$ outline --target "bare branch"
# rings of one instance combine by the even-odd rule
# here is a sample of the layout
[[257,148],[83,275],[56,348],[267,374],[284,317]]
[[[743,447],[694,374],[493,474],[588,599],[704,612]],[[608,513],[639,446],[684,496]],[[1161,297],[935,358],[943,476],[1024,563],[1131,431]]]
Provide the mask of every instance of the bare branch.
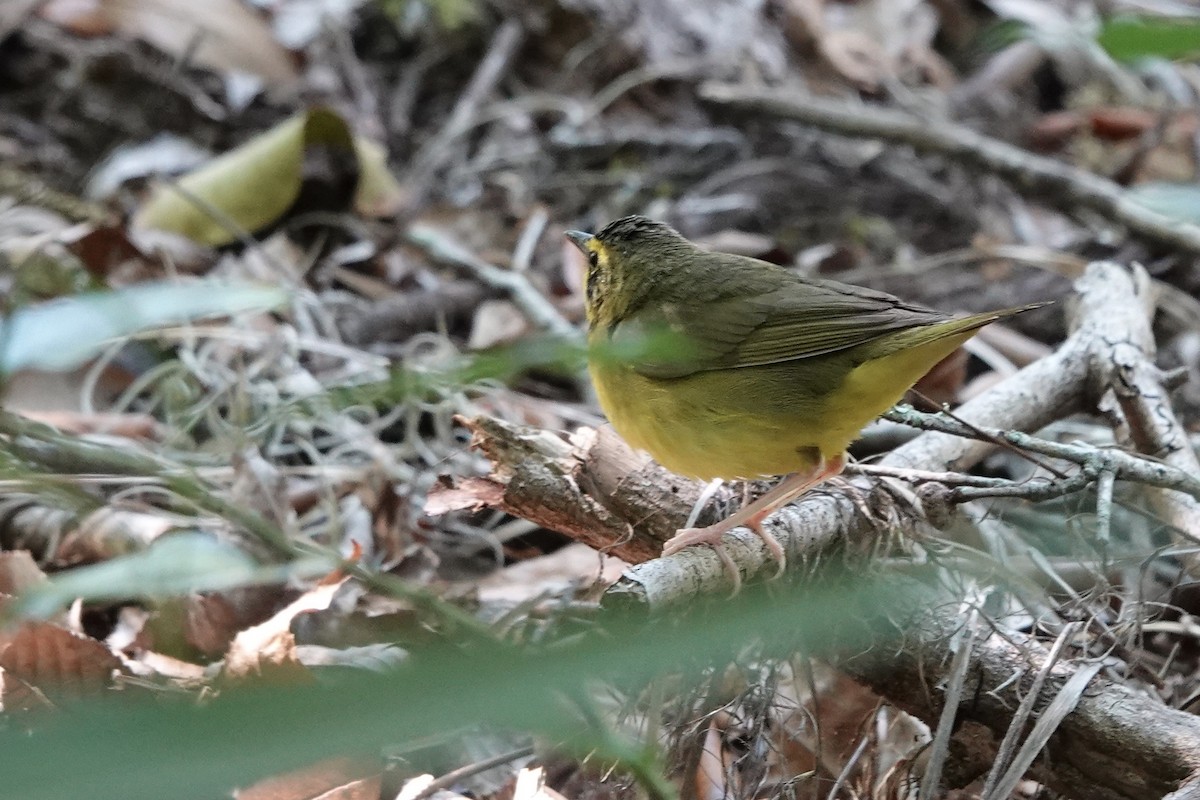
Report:
[[[1046,649],[1035,638],[1008,631],[983,637],[970,649],[966,685],[956,701],[960,733],[976,737],[970,744],[985,757],[969,775],[960,761],[946,782],[970,781],[987,769],[1027,692],[1043,687],[1034,708],[1047,708],[1012,764],[1032,764],[1030,775],[1067,795],[1112,800],[1163,796],[1192,780],[1200,767],[1200,718],[1167,708],[1152,696],[1097,678],[1094,665],[1048,664]],[[595,543],[620,539],[611,550],[634,560],[649,558],[685,517],[701,486],[673,478],[645,459],[601,440],[617,440],[614,434],[577,433],[573,441],[477,419],[473,425],[480,444],[497,465],[478,502],[505,509]],[[1117,264],[1097,263],[1077,282],[1078,302],[1075,330],[1059,350],[962,406],[956,414],[974,427],[1034,430],[1087,406],[1113,379],[1108,371],[1097,377],[1097,366],[1116,362],[1113,347],[1129,347],[1127,308],[1147,316],[1149,305],[1129,302],[1136,295],[1136,277]],[[943,715],[954,670],[951,643],[962,634],[962,603],[944,592],[927,590],[923,601],[891,610],[897,646],[857,649],[838,660],[838,666],[900,707],[933,724]],[[790,563],[810,563],[830,547],[877,540],[876,523],[850,492],[825,487],[773,516],[772,531],[788,549]],[[719,557],[706,548],[694,548],[667,558],[652,558],[631,568],[605,597],[605,606],[661,607],[729,588]],[[891,453],[882,463],[888,468],[945,471],[966,468],[996,445],[936,431],[925,433]],[[728,537],[728,551],[746,577],[771,564],[759,537],[740,529]],[[1122,407],[1165,396],[1152,385],[1134,383]],[[888,521],[890,530],[917,523],[909,513]],[[550,459],[527,443],[538,436]],[[451,499],[467,485],[442,490]]]
[[1024,193],[1054,202],[1064,209],[1086,208],[1100,213],[1146,239],[1193,254],[1200,254],[1200,226],[1169,218],[1135,201],[1119,184],[1056,160],[1036,155],[946,120],[932,122],[890,109],[878,107],[855,109],[844,104],[788,92],[709,82],[700,87],[700,95],[709,102],[740,111],[751,111],[797,121],[846,136],[873,138],[906,144],[919,151],[944,155],[1003,177]]

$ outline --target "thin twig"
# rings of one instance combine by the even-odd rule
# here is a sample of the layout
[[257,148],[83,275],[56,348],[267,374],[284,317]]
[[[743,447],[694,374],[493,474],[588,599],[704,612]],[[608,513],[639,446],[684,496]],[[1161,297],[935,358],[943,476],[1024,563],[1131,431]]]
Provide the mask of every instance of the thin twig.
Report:
[[410,800],[424,800],[439,791],[449,789],[463,779],[486,771],[495,767],[533,755],[535,748],[532,744],[503,753],[465,765],[446,773],[430,782],[427,786],[414,796]]
[[514,272],[521,273],[527,271],[531,264],[535,250],[549,220],[549,214],[545,207],[539,205],[526,221],[512,256],[511,267]]
[[1200,226],[1168,217],[1137,202],[1120,185],[1062,162],[1035,154],[946,120],[933,121],[878,106],[855,108],[843,103],[741,85],[706,83],[698,91],[706,101],[739,111],[751,111],[797,121],[843,135],[879,139],[905,144],[919,151],[940,154],[986,170],[1009,180],[1020,192],[1056,203],[1067,212],[1083,207],[1098,212],[1145,238],[1192,254],[1200,254]]
[[933,482],[941,483],[951,486],[970,486],[988,488],[999,488],[1011,486],[1013,482],[1006,479],[949,471],[938,471],[889,467],[884,465],[871,463],[854,463],[846,466],[845,471],[851,474],[860,474],[894,478],[912,483]]
[[509,17],[500,25],[492,39],[487,52],[479,64],[447,120],[439,132],[413,159],[415,166],[409,180],[417,195],[424,195],[429,189],[429,179],[450,159],[461,136],[472,129],[477,121],[480,109],[504,76],[524,40],[524,29],[520,21]]
[[580,335],[578,329],[563,317],[558,311],[532,284],[524,273],[503,269],[485,261],[427,225],[413,225],[407,231],[405,239],[422,250],[432,259],[469,270],[476,276],[488,284],[507,292],[514,302],[536,327],[569,340],[577,340]]
[[1016,787],[1067,715],[1075,708],[1088,685],[1103,667],[1103,663],[1095,662],[1081,667],[1072,675],[1042,714],[1002,779],[997,783],[992,794],[985,796],[985,800],[997,800],[1011,796]]
[[1095,477],[1106,471],[1112,472],[1116,478],[1137,482],[1158,488],[1171,489],[1200,499],[1200,477],[1168,464],[1148,459],[1113,448],[1104,448],[1081,444],[1065,444],[1035,437],[1025,433],[971,425],[964,425],[940,413],[925,413],[901,404],[884,415],[885,419],[925,430],[978,439],[1004,441],[1019,449],[1074,463],[1092,472]]
[[489,45],[488,49],[455,106],[443,130],[444,135],[453,136],[469,127],[480,106],[492,93],[507,71],[508,67],[524,40],[524,29],[519,19],[507,18],[498,28]]

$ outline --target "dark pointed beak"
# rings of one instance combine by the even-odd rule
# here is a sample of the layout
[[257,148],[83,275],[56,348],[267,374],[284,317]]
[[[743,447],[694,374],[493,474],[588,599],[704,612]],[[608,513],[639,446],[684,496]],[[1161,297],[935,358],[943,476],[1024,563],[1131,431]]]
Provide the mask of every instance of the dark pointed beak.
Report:
[[565,232],[565,236],[583,252],[587,254],[586,242],[592,238],[592,234],[576,230],[569,230]]

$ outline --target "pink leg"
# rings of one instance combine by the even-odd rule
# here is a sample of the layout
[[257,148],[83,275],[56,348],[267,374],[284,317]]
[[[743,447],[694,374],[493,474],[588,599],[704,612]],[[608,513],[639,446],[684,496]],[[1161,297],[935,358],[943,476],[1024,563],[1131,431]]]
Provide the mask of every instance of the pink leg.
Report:
[[782,547],[772,534],[763,529],[762,523],[770,514],[814,486],[839,474],[845,465],[844,454],[826,462],[823,458],[810,472],[790,474],[779,484],[752,504],[744,507],[726,519],[707,527],[681,529],[664,546],[663,555],[671,555],[695,544],[707,544],[718,550],[727,568],[732,566],[720,543],[725,533],[739,526],[747,526],[760,537],[777,562],[781,573],[786,565],[786,556]]

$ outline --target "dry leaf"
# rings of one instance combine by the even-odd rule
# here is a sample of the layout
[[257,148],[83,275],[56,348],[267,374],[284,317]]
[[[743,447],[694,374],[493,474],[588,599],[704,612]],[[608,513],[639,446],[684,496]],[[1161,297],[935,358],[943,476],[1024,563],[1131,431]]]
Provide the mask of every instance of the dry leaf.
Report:
[[38,16],[57,25],[78,36],[90,37],[113,34],[114,30],[113,21],[105,9],[104,0],[46,0],[37,10]]
[[222,674],[226,679],[239,680],[264,677],[281,682],[311,682],[312,676],[295,655],[296,642],[290,628],[295,617],[303,613],[327,609],[346,579],[333,583],[321,585],[309,591],[265,622],[243,631],[236,636],[226,656]]
[[484,349],[516,341],[531,330],[528,320],[510,300],[486,300],[478,306],[472,322],[472,326],[468,341],[468,348],[478,350]]
[[169,55],[221,73],[244,72],[254,74],[276,88],[289,86],[297,80],[298,73],[291,54],[277,42],[268,24],[238,0],[208,0],[202,3],[184,0],[52,0],[40,9],[41,16],[78,35],[89,36],[115,34],[146,41]]
[[0,666],[9,673],[43,690],[68,691],[73,693],[94,692],[107,687],[111,682],[114,672],[122,666],[119,659],[105,644],[50,623],[36,622],[23,624],[0,654]]
[[853,30],[828,31],[820,38],[819,52],[835,70],[861,90],[872,93],[878,91],[883,81],[892,71],[886,60],[880,43],[865,33]]
[[[279,221],[295,205],[310,211],[344,210],[351,199],[361,213],[387,217],[403,205],[404,192],[387,169],[381,147],[353,134],[344,119],[332,110],[318,107],[298,114],[204,164],[172,183],[160,186],[135,214],[132,224],[134,240],[141,243],[145,230],[169,231],[209,246],[222,246],[238,240],[238,229],[255,233]],[[329,189],[350,181],[355,196],[334,196]],[[320,193],[302,191],[318,181],[311,168],[320,165]]]
[[540,767],[522,767],[517,775],[512,800],[565,800],[564,796],[557,791],[545,785],[544,778],[544,769]]
[[[226,652],[239,631],[268,619],[288,596],[278,586],[246,586],[218,593],[192,594],[185,599],[183,605],[183,629],[186,642],[208,657],[216,657]],[[160,623],[167,628],[162,634],[169,637],[172,633],[170,619]],[[159,621],[155,619],[150,622],[152,628],[159,628]]]

